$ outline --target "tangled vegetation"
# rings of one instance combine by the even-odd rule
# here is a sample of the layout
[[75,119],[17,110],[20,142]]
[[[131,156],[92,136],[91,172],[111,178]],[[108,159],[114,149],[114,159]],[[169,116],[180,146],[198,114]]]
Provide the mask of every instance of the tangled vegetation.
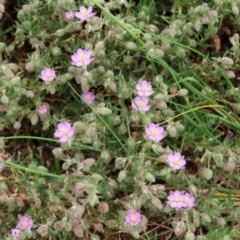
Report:
[[187,0],[166,1],[154,0],[45,0],[0,0],[0,208],[0,240],[26,239],[53,240],[83,239],[90,240],[143,239],[154,240],[181,239],[192,240],[217,239],[221,240],[240,239],[239,141],[240,125],[239,117],[240,111],[239,69],[240,65],[239,33],[240,21],[239,14],[240,4],[238,0],[191,1]]

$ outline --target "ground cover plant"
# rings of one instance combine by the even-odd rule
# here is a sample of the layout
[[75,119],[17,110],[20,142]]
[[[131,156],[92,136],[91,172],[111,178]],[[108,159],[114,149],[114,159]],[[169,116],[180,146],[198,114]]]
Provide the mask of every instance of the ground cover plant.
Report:
[[178,239],[195,240],[212,239],[240,239],[239,140],[240,127],[239,116],[240,111],[239,82],[239,11],[240,3],[236,0],[203,2],[183,0],[169,1],[149,0],[105,0],[8,1],[0,0],[0,150],[0,239],[40,239],[85,239],[89,240],[142,239],[157,240]]

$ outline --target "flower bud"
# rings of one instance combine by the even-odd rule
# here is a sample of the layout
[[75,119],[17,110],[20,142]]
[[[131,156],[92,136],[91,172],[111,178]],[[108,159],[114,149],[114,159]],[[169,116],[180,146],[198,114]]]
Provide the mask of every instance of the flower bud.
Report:
[[99,223],[94,223],[92,224],[95,230],[99,232],[103,232],[104,226],[103,228],[103,224]]
[[9,98],[5,95],[4,94],[1,98],[1,102],[5,105],[7,105],[9,102]]
[[36,125],[38,122],[38,115],[36,114],[31,114],[29,117],[30,120],[32,125]]
[[208,180],[210,180],[213,176],[213,171],[211,169],[203,167],[200,171],[200,174],[201,178]]
[[200,226],[200,213],[198,211],[194,210],[193,211],[193,223],[196,229],[197,228]]
[[194,29],[198,32],[200,32],[202,28],[202,23],[199,21],[197,21],[194,25]]
[[186,229],[186,225],[182,220],[181,222],[177,222],[177,223],[174,227],[174,232],[177,237],[183,234],[184,232],[185,234]]
[[95,160],[92,158],[88,158],[84,160],[81,164],[83,166],[84,170],[88,170],[90,166],[91,167],[94,163],[95,165]]
[[226,76],[230,78],[231,79],[236,77],[235,73],[231,70],[226,70],[225,72]]
[[162,210],[163,208],[163,206],[161,202],[157,197],[153,196],[151,200],[151,201],[154,207],[155,206],[157,209]]
[[176,137],[177,135],[177,130],[175,126],[171,123],[169,123],[166,129],[168,133],[171,137]]
[[125,180],[127,175],[126,170],[123,170],[119,172],[117,180],[119,181],[117,182],[121,182]]
[[225,57],[221,58],[219,58],[217,59],[219,63],[220,61],[224,66],[229,67],[231,67],[234,63],[234,62],[231,58]]
[[35,8],[31,5],[23,5],[22,8],[23,9],[25,13],[31,13]]
[[13,72],[17,72],[18,70],[18,65],[14,63],[9,63],[8,65],[9,69],[13,71]]
[[237,5],[238,4],[233,3],[231,7],[232,11],[235,16],[239,16],[239,9]]
[[129,41],[125,43],[125,47],[129,50],[133,50],[134,51],[138,48],[136,44],[133,42]]
[[118,133],[121,135],[125,135],[123,134],[127,133],[127,128],[125,124],[123,122],[118,128]]
[[32,62],[28,62],[27,64],[26,62],[25,69],[29,72],[33,72],[34,70],[34,63]]
[[217,223],[218,227],[225,227],[227,223],[226,222],[224,218],[220,217],[219,219],[218,217]]
[[96,150],[100,150],[102,144],[101,143],[99,140],[100,139],[94,139],[92,143],[93,149]]
[[13,86],[21,85],[20,84],[20,77],[16,76],[18,77],[15,77],[10,80],[10,84]]
[[41,199],[39,198],[35,198],[34,201],[34,206],[35,208],[40,209],[42,204]]
[[236,166],[236,162],[232,160],[230,160],[227,165],[227,170],[231,173],[233,173],[234,169],[235,171]]
[[[67,32],[63,29],[59,29],[55,32],[55,36],[60,37],[64,36],[66,33]],[[79,22],[78,25],[80,25]]]
[[62,52],[61,48],[57,47],[52,47],[54,48],[51,48],[52,55],[58,57],[56,56],[60,56],[62,53]]
[[98,207],[98,211],[102,213],[104,213],[104,214],[109,212],[109,205],[106,203],[101,203]]
[[152,144],[151,148],[152,148],[153,151],[157,154],[161,154],[165,151],[164,150],[161,145],[157,144]]
[[37,232],[40,236],[41,234],[41,237],[46,237],[48,233],[48,226],[46,225],[42,225],[38,227]]
[[89,203],[92,207],[99,203],[99,200],[97,196],[95,195],[89,195],[89,200],[88,201]]
[[97,107],[96,109],[96,113],[100,115],[106,116],[111,114],[112,112],[112,110],[106,107]]
[[100,41],[98,42],[97,42],[94,49],[95,51],[99,51],[104,50],[104,41]]
[[186,96],[188,94],[188,90],[186,89],[182,89],[177,92],[177,96]]
[[148,29],[150,32],[155,33],[159,33],[159,29],[156,25],[150,24],[145,26],[147,30]]
[[146,172],[145,174],[145,178],[150,182],[155,182],[156,180],[153,174],[149,173],[151,172]]
[[60,148],[54,148],[52,151],[53,155],[58,158],[63,159],[65,156],[62,149]]
[[115,161],[115,167],[116,169],[120,169],[123,168],[126,163],[127,159],[125,158],[117,158]]
[[116,189],[118,188],[118,184],[114,179],[108,178],[106,184],[110,186],[111,188]]
[[95,234],[91,234],[91,240],[100,240],[100,237],[99,236]]
[[133,60],[132,56],[128,55],[127,55],[123,57],[123,62],[127,64],[131,64],[133,61]]
[[20,121],[16,121],[13,126],[14,129],[19,130],[21,127],[21,122]]
[[134,138],[130,137],[127,139],[127,145],[130,150],[133,150],[135,148],[136,144],[136,142]]
[[111,159],[110,154],[107,150],[103,150],[100,155],[100,159],[106,164],[108,164],[109,163]]
[[195,240],[195,236],[193,232],[188,230],[188,231],[185,236],[185,240]]
[[135,123],[138,123],[140,120],[140,116],[138,112],[132,112],[130,116],[130,120]]
[[54,229],[58,232],[60,232],[63,228],[64,223],[61,219],[60,221],[55,222],[53,226]]
[[197,187],[193,184],[189,184],[188,189],[188,190],[192,195],[196,196],[198,192],[198,191]]
[[201,218],[202,216],[202,224],[205,225],[209,225],[210,222],[211,224],[211,217],[207,214],[206,213],[202,213]]
[[147,53],[150,58],[162,58],[164,56],[164,52],[159,48],[152,48],[147,52],[149,53]]

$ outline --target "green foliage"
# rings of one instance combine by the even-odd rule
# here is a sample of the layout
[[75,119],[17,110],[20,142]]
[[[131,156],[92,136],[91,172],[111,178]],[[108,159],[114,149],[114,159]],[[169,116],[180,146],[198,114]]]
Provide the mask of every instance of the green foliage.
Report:
[[[0,145],[1,155],[0,164],[0,239],[12,240],[14,236],[12,230],[18,228],[20,232],[18,239],[152,239],[239,239],[239,140],[240,125],[239,121],[240,103],[238,81],[239,57],[239,7],[237,1],[170,1],[86,0],[77,2],[73,0],[41,1],[0,1],[0,126],[1,134]],[[134,102],[137,95],[139,80],[146,80],[153,87],[148,102],[150,109],[144,113],[139,104],[134,112]],[[168,197],[176,190],[191,194],[195,199],[195,207],[174,209]],[[93,15],[86,21],[75,17],[67,20],[67,11],[78,12],[80,6],[93,6]],[[152,141],[146,129],[153,123],[163,127],[162,140]],[[169,154],[180,153],[186,165],[182,170],[170,166]],[[18,226],[22,216],[30,216],[34,224],[29,232]],[[89,63],[84,66],[75,66],[76,61],[88,58],[77,53],[79,49],[92,54]],[[142,216],[136,225],[127,223],[128,211],[135,211]],[[65,141],[61,141],[59,134],[64,136],[69,129],[60,129],[59,123],[70,123],[70,128],[74,133]],[[52,81],[43,80],[42,73],[47,68],[54,70],[56,75]],[[96,97],[91,104],[85,100],[83,93],[91,92]],[[74,53],[80,59],[74,60]]]

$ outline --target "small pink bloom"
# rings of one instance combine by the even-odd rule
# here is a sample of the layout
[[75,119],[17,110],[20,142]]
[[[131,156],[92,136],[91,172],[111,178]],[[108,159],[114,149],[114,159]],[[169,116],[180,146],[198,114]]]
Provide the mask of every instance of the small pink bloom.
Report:
[[73,11],[69,10],[71,11],[66,12],[65,15],[66,19],[69,20],[73,18],[74,18],[75,15],[74,15]]
[[148,104],[149,101],[148,98],[142,97],[136,97],[132,102],[132,107],[135,111],[146,112],[150,109],[150,106]]
[[94,102],[95,98],[95,97],[94,93],[90,92],[85,92],[87,93],[83,93],[82,96],[83,100],[88,104],[90,105]]
[[138,96],[144,97],[148,97],[153,93],[152,89],[152,85],[148,82],[145,80],[140,80],[136,86],[136,92]]
[[75,15],[78,18],[82,21],[86,21],[84,20],[88,21],[93,15],[94,17],[94,13],[92,12],[92,8],[91,6],[87,8],[83,6],[80,6],[79,11],[80,12],[76,12]]
[[160,127],[156,124],[152,123],[146,127],[145,132],[147,136],[147,138],[153,141],[158,142],[162,140],[165,136],[164,128],[162,127]]
[[70,124],[70,123],[65,122],[67,123],[59,123],[56,130],[54,134],[55,137],[59,138],[59,141],[62,143],[66,142],[74,135],[74,131]]
[[186,163],[186,162],[183,157],[184,156],[181,156],[180,152],[175,152],[177,153],[169,154],[168,157],[168,163],[170,166],[171,167],[175,170],[178,170],[184,167]]
[[43,115],[47,113],[48,111],[48,107],[45,105],[43,105],[38,108],[38,113],[41,115]]
[[12,231],[12,235],[14,239],[17,239],[20,235],[20,230],[18,229],[13,229]]
[[130,226],[134,226],[138,224],[139,224],[139,223],[141,220],[141,216],[138,212],[134,211],[130,211],[130,213],[129,211],[125,218],[127,224],[132,225]]
[[195,205],[195,200],[194,196],[190,195],[192,194],[186,193],[183,195],[183,203],[186,205],[183,207],[189,208],[193,208]]
[[44,81],[48,82],[53,81],[56,76],[54,69],[48,68],[46,68],[42,70],[41,73],[40,78]]
[[72,62],[73,60],[73,65],[80,66],[86,66],[90,64],[92,59],[91,58],[92,52],[90,51],[86,51],[80,48],[79,48],[76,53],[75,53],[71,56]]
[[183,201],[183,194],[179,191],[174,191],[176,192],[172,192],[167,198],[169,200],[168,202],[171,207],[177,209],[183,208],[185,205]]
[[17,228],[25,231],[28,232],[30,231],[33,225],[33,221],[32,221],[31,217],[26,216],[22,216],[20,219],[20,221],[17,226]]

